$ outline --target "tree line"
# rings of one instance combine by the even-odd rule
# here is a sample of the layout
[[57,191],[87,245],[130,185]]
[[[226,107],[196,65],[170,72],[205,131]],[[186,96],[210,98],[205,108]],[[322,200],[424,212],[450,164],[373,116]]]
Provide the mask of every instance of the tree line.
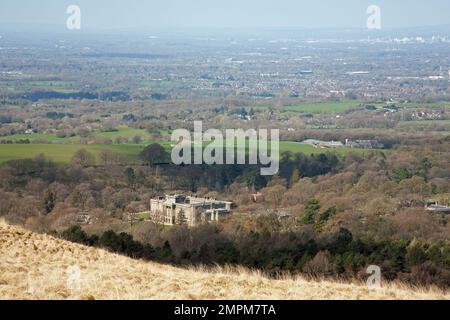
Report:
[[[190,229],[183,227],[176,227],[163,239],[160,247],[134,240],[132,235],[123,232],[119,233],[109,230],[100,235],[88,235],[80,226],[75,225],[60,233],[63,238],[70,241],[102,248],[134,258],[151,260],[180,266],[199,265],[238,265],[260,270],[273,277],[288,273],[295,275],[300,274],[307,277],[343,278],[348,279],[354,278],[363,279],[367,278],[366,270],[369,265],[380,265],[383,280],[400,280],[414,285],[429,286],[435,285],[445,289],[450,288],[450,243],[442,241],[432,244],[421,241],[384,240],[376,241],[368,238],[364,239],[355,238],[349,230],[342,228],[330,236],[321,238],[298,233],[272,233],[262,230],[229,234],[219,225],[202,226]],[[177,234],[189,237],[195,245],[190,247],[177,241]]]

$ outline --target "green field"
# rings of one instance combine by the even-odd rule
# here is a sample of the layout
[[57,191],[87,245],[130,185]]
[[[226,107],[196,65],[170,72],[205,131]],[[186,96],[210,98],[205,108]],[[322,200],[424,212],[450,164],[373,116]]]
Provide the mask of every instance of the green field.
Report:
[[78,91],[73,89],[72,89],[74,84],[70,82],[62,81],[27,81],[29,82],[25,82],[25,86],[29,86],[33,89],[37,90],[52,91],[63,93],[73,93]]
[[402,121],[398,124],[401,126],[422,126],[441,125],[450,126],[450,120],[416,120],[412,121]]
[[114,139],[118,137],[125,137],[129,139],[131,139],[136,136],[140,136],[142,138],[143,142],[147,141],[148,142],[150,138],[150,135],[146,130],[142,129],[138,129],[125,126],[119,126],[116,131],[110,131],[106,132],[102,131],[98,131],[94,133],[94,136],[97,137],[107,138]]
[[4,88],[11,91],[29,90],[42,91],[53,91],[63,93],[73,93],[78,91],[74,89],[74,83],[63,81],[56,80],[54,81],[43,80],[41,81],[28,81],[25,80],[21,81],[0,81],[0,88]]
[[[393,104],[388,102],[384,103],[374,103],[366,102],[355,100],[346,100],[342,101],[331,102],[317,103],[304,103],[296,105],[290,105],[281,107],[281,109],[287,112],[301,112],[316,113],[339,112],[343,112],[349,109],[357,107],[361,104],[368,104],[376,106],[378,108],[391,104]],[[450,108],[450,102],[444,102],[422,103],[395,103],[398,107],[403,108],[413,108],[436,109],[443,109]]]
[[398,106],[406,108],[414,108],[433,109],[445,109],[450,108],[450,102],[446,101],[441,101],[443,102],[431,102],[415,103],[411,103],[397,104]]
[[351,108],[354,108],[359,106],[361,102],[359,101],[337,101],[339,102],[315,103],[308,103],[296,105],[285,106],[281,108],[286,111],[301,112],[319,113],[332,112],[343,112]]
[[[280,152],[284,152],[286,151],[294,153],[315,154],[325,153],[325,152],[330,149],[324,149],[316,148],[311,145],[297,142],[285,141],[281,141],[280,144]],[[344,149],[345,150],[349,150],[350,149],[340,148],[332,149],[332,151],[339,153],[342,153]]]
[[97,158],[102,151],[110,151],[119,153],[127,157],[131,162],[135,162],[138,158],[139,152],[144,148],[140,145],[89,145],[67,144],[4,144],[0,146],[0,163],[3,163],[7,161],[20,159],[33,158],[40,154],[44,154],[48,158],[58,163],[69,163],[75,152],[81,149],[84,149],[93,154]]
[[[44,154],[48,158],[58,163],[69,163],[76,151],[84,149],[91,153],[97,158],[102,151],[112,151],[124,155],[132,163],[138,162],[138,154],[145,146],[141,144],[132,144],[108,145],[96,144],[92,145],[72,144],[0,144],[0,164],[7,161],[20,159],[33,158],[40,154]],[[280,152],[290,151],[291,153],[316,154],[331,152],[340,155],[344,155],[350,152],[368,152],[368,149],[353,149],[345,148],[325,149],[315,148],[310,145],[296,142],[282,141],[280,144]],[[169,141],[159,142],[169,153],[174,143]]]
[[[150,144],[150,135],[146,130],[142,129],[131,128],[126,126],[119,126],[116,131],[94,131],[92,134],[92,138],[98,137],[101,138],[108,138],[113,140],[118,137],[124,137],[130,140],[135,136],[139,136],[143,139],[141,144]],[[80,142],[80,137],[78,136],[71,137],[65,138],[60,138],[53,134],[36,133],[30,134],[25,134],[23,133],[0,137],[0,140],[10,140],[14,141],[21,140],[38,141],[42,141],[52,143],[61,143],[66,144],[68,143],[75,144]]]
[[51,143],[70,143],[75,142],[79,140],[79,137],[63,138],[59,138],[55,135],[53,134],[35,133],[30,134],[26,134],[22,133],[24,134],[17,134],[6,136],[4,136],[0,137],[0,141],[1,140],[9,141],[7,140],[15,141],[20,140],[39,141],[43,141]]
[[[170,141],[150,141],[151,136],[146,130],[133,128],[125,126],[119,126],[116,131],[96,131],[91,134],[91,138],[108,138],[112,140],[118,137],[124,137],[129,139],[130,143],[120,144],[80,144],[80,137],[60,138],[53,134],[33,133],[35,134],[19,134],[1,137],[0,140],[28,140],[42,143],[20,144],[0,144],[0,163],[11,160],[28,158],[32,158],[39,154],[43,154],[56,162],[63,163],[68,163],[76,151],[83,148],[97,156],[102,151],[113,151],[124,155],[134,162],[138,159],[138,154],[145,146],[156,142],[160,144],[169,152],[175,143]],[[342,155],[352,152],[362,152],[367,150],[350,149],[346,148],[326,149],[315,148],[310,145],[297,142],[287,141],[280,141],[280,153],[287,151],[292,153],[315,154],[330,152]],[[131,139],[137,135],[142,137],[142,142],[138,144],[131,143]],[[210,142],[204,142],[203,147],[207,146]],[[246,151],[249,149],[247,145]]]

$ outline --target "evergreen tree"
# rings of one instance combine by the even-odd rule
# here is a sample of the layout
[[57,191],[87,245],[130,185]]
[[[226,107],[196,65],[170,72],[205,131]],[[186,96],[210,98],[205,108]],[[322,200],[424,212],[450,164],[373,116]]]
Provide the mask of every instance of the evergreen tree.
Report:
[[127,184],[131,186],[135,184],[136,178],[136,176],[133,168],[129,167],[124,172],[127,183]]
[[330,218],[336,214],[336,207],[331,207],[319,215],[319,216],[316,220],[315,228],[318,232],[322,231],[322,230],[324,226]]
[[187,225],[188,223],[186,215],[183,209],[181,209],[179,213],[177,215],[176,220],[176,224],[181,225]]
[[63,238],[69,241],[70,241],[83,244],[87,242],[88,238],[88,236],[84,230],[78,225],[75,225],[70,227],[64,231],[62,233]]
[[44,209],[47,214],[51,212],[54,208],[56,204],[56,195],[52,190],[48,189],[47,188],[44,194]]
[[418,242],[415,238],[410,244],[407,249],[406,260],[409,267],[410,267],[421,264],[427,260],[427,255],[420,242]]
[[305,224],[314,224],[315,222],[316,216],[318,213],[320,209],[320,205],[318,200],[316,199],[313,199],[309,200],[305,207],[304,215],[302,221]]
[[173,252],[170,244],[169,241],[165,241],[163,246],[159,251],[159,258],[163,261],[168,262],[172,260],[173,258]]

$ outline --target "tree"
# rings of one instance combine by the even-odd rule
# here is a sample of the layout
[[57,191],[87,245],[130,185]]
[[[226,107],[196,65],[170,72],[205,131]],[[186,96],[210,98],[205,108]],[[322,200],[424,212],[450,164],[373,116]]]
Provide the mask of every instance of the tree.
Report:
[[329,219],[335,215],[337,210],[336,211],[336,207],[330,207],[332,208],[328,208],[326,211],[322,212],[316,220],[316,224],[315,227],[316,231],[322,231],[323,227]]
[[44,195],[44,200],[43,198],[44,204],[44,209],[47,214],[51,212],[54,208],[56,204],[56,193],[49,189],[46,189]]
[[427,259],[427,256],[425,251],[422,247],[421,243],[414,239],[410,244],[407,249],[406,259],[407,263],[410,267],[424,263]]
[[348,246],[352,243],[353,239],[353,235],[352,234],[349,230],[344,228],[340,228],[338,232],[335,236],[335,238],[333,242],[329,245],[330,250],[334,253],[337,253],[342,254],[347,250]]
[[207,264],[211,263],[211,258],[210,249],[207,243],[205,243],[201,245],[201,246],[198,253],[198,258],[200,263]]
[[75,225],[70,227],[64,231],[62,233],[63,238],[69,241],[79,243],[86,244],[88,241],[88,236],[84,230],[78,225]]
[[330,276],[334,275],[336,271],[336,267],[333,262],[331,254],[327,251],[321,251],[316,254],[314,258],[306,263],[303,268],[303,272],[309,275],[317,277],[322,276]]
[[163,247],[158,249],[158,255],[157,253],[158,258],[165,262],[168,262],[172,260],[173,256],[173,252],[170,244],[169,241],[165,241]]
[[314,224],[315,222],[316,215],[317,215],[320,209],[320,205],[318,200],[316,199],[312,199],[307,202],[307,203],[305,207],[304,215],[302,221],[305,224]]
[[126,168],[125,172],[124,172],[126,180],[128,185],[134,185],[135,181],[136,181],[136,177],[134,169],[130,167]]
[[152,166],[168,162],[169,156],[169,155],[163,147],[159,144],[155,143],[148,146],[143,149],[139,155],[140,157],[147,165]]
[[176,223],[179,225],[187,225],[187,218],[183,209],[181,209],[177,215],[176,219]]
[[95,157],[91,153],[84,149],[80,149],[74,154],[71,160],[71,164],[77,166],[86,167],[93,166],[95,163]]
[[139,135],[135,135],[137,136],[134,136],[132,140],[134,142],[132,143],[139,144],[142,142],[142,137]]
[[403,180],[408,179],[412,177],[412,175],[408,169],[403,167],[395,170],[394,169],[393,175],[393,179],[397,182],[399,182]]
[[289,183],[289,187],[291,187],[299,181],[300,181],[300,170],[299,172],[298,168],[295,168],[292,173]]
[[286,191],[285,187],[280,185],[276,185],[272,187],[270,187],[265,189],[265,195],[267,202],[273,205],[274,206],[280,206],[284,195]]
[[85,210],[92,207],[89,206],[93,203],[90,201],[94,199],[93,198],[92,192],[90,188],[90,184],[82,183],[73,188],[72,192],[69,196],[69,201],[72,206],[79,208],[82,210]]
[[111,230],[107,230],[109,231],[104,232],[100,238],[99,241],[99,245],[102,247],[107,248],[111,250],[116,252],[120,252],[122,247],[120,239],[114,231]]

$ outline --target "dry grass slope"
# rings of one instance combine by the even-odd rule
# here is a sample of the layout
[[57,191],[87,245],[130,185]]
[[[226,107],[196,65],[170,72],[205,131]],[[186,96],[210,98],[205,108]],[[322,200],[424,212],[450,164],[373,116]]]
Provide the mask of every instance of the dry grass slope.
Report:
[[[219,269],[211,270],[195,269],[187,270],[159,264],[135,260],[97,249],[71,243],[45,235],[37,234],[12,226],[0,221],[0,299],[449,299],[450,295],[437,291],[411,289],[397,285],[391,285],[385,288],[373,291],[362,285],[338,283],[323,281],[307,281],[300,279],[286,279],[278,280],[268,279],[255,272],[237,269]],[[77,264],[81,271],[81,288],[67,286],[67,268]]]

